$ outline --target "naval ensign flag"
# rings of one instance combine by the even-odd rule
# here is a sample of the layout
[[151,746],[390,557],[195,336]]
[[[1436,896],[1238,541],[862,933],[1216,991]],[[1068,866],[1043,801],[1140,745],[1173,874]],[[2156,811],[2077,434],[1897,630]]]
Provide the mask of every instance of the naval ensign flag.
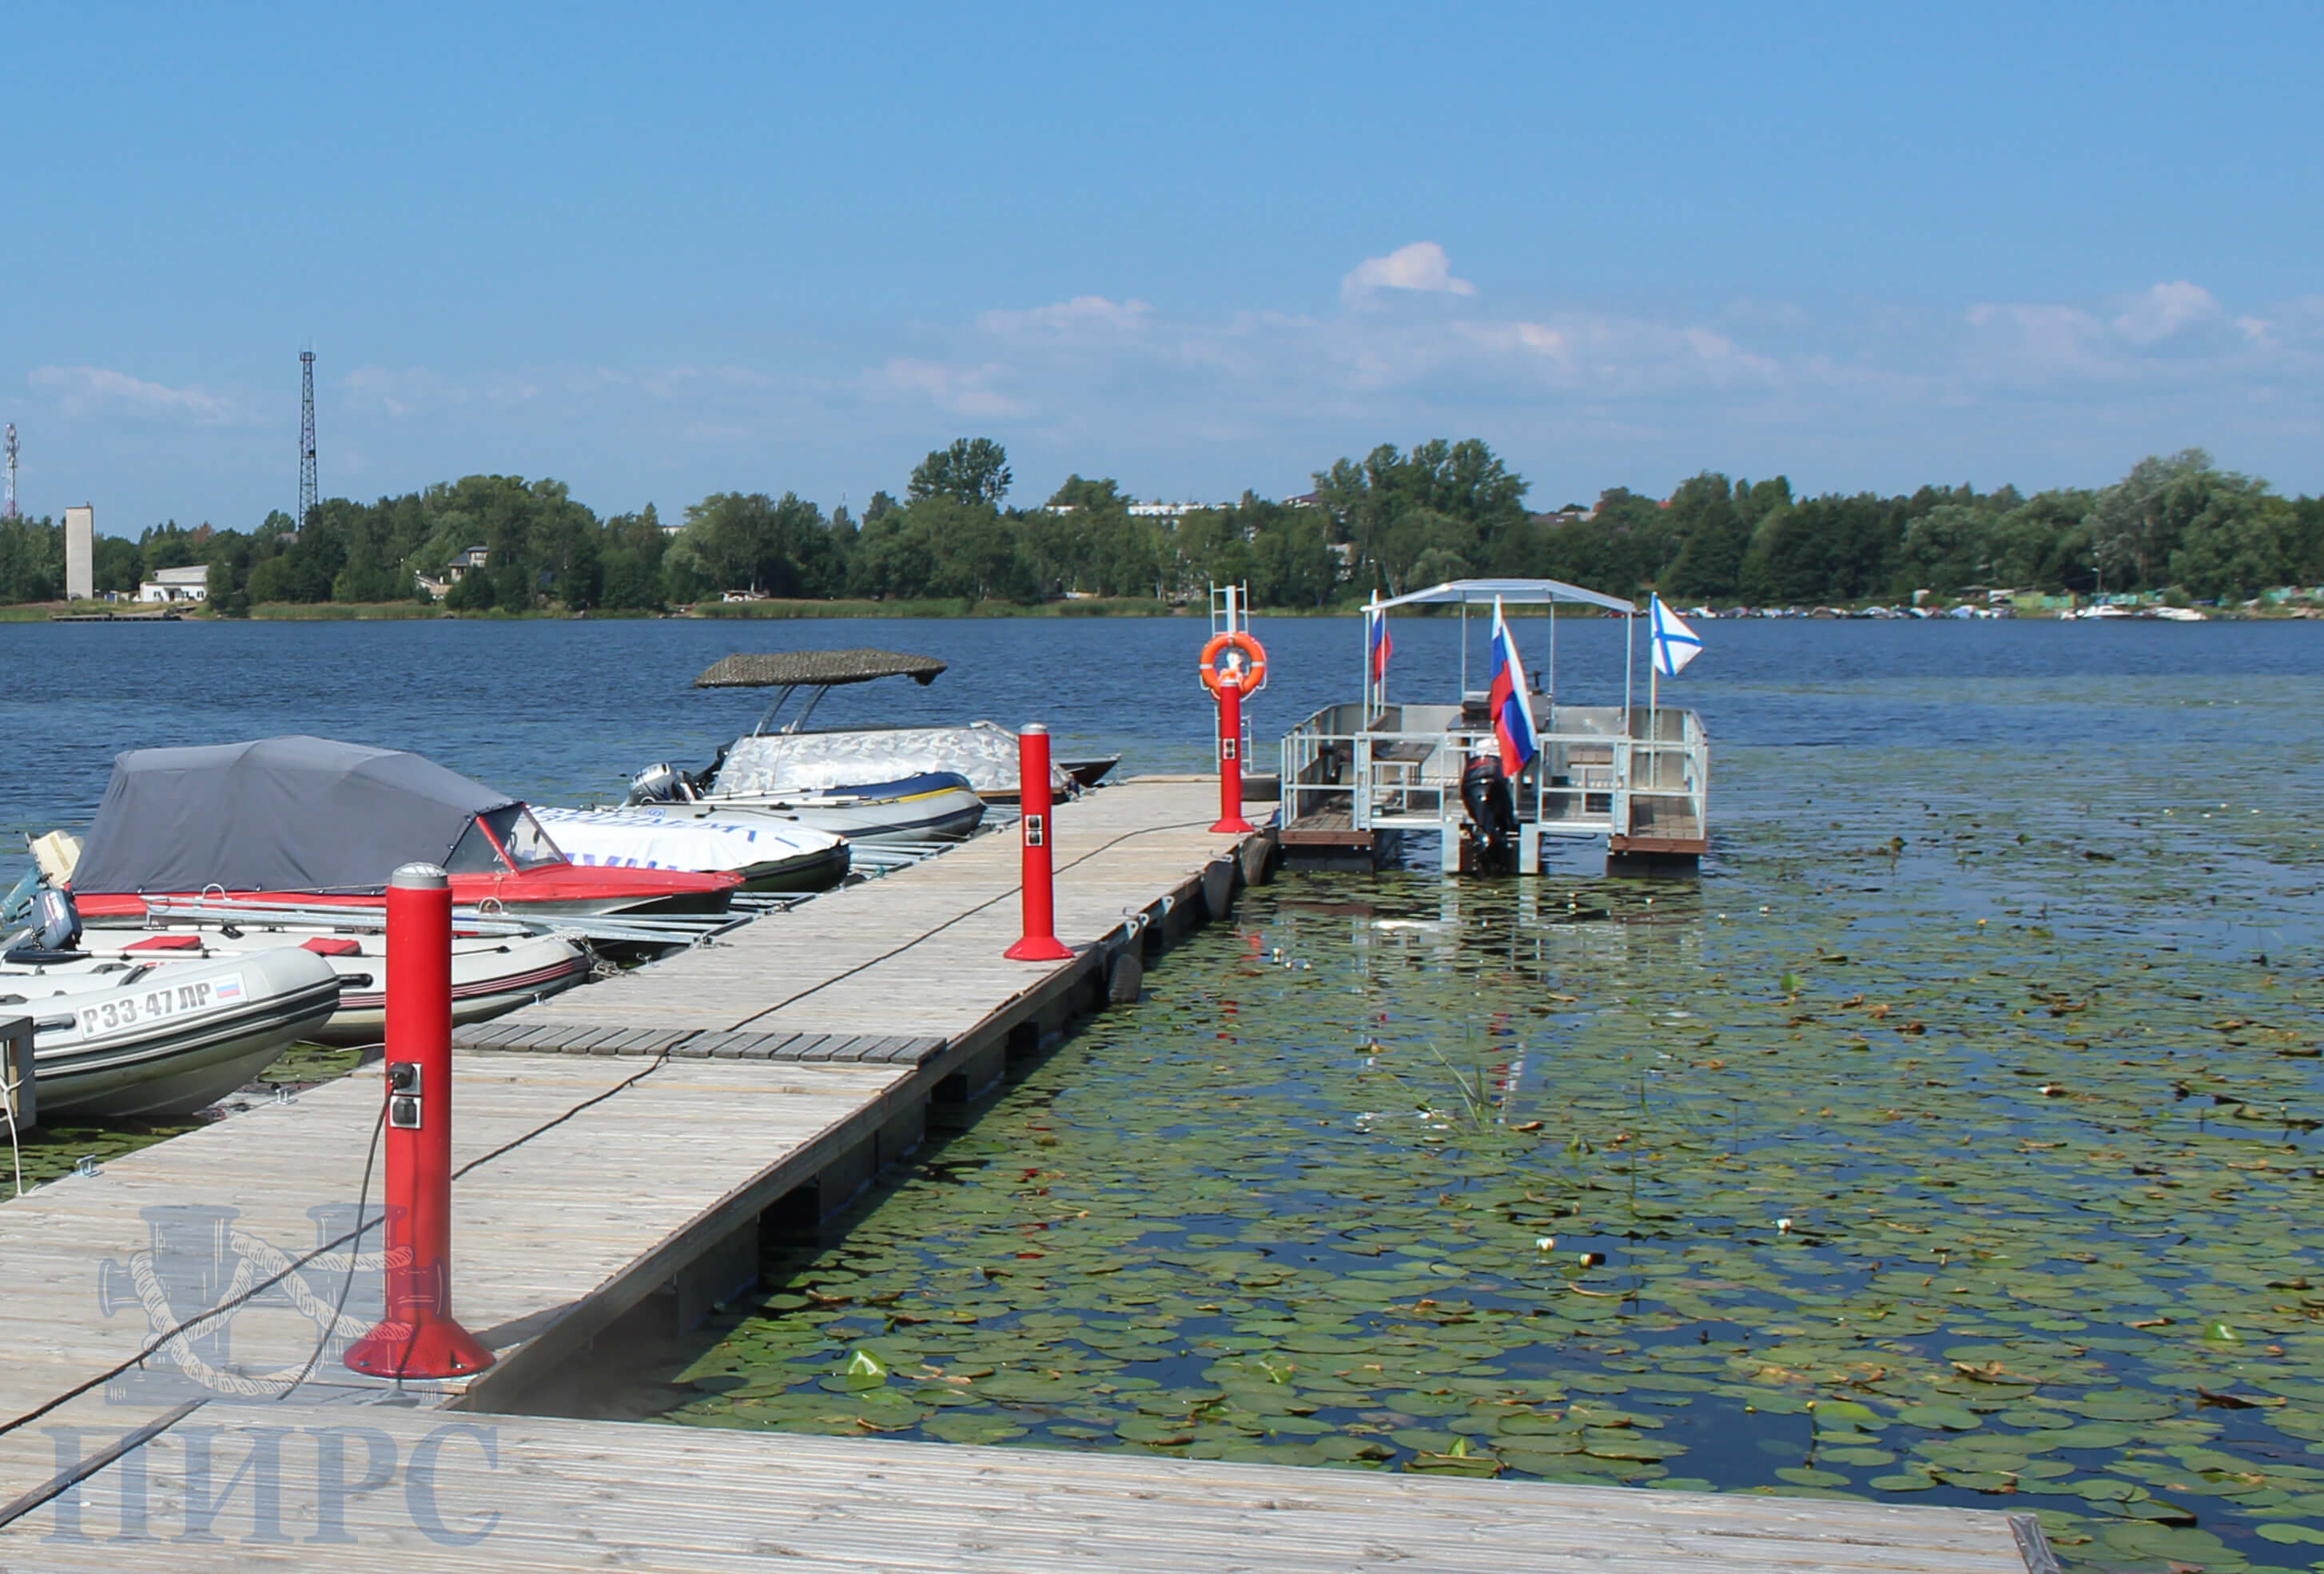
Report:
[[1702,651],[1702,640],[1661,602],[1658,594],[1652,596],[1650,606],[1650,635],[1654,668],[1659,676],[1675,677]]

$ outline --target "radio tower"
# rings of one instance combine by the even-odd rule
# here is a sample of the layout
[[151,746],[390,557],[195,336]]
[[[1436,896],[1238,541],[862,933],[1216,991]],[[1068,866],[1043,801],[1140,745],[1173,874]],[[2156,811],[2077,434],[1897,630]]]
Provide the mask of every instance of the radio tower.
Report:
[[298,529],[306,529],[318,505],[318,490],[314,398],[314,353],[310,350],[301,353],[302,374],[302,428],[300,443],[300,493]]
[[0,504],[0,516],[13,521],[19,518],[17,497],[18,444],[16,429],[13,423],[7,423],[5,429],[5,502]]

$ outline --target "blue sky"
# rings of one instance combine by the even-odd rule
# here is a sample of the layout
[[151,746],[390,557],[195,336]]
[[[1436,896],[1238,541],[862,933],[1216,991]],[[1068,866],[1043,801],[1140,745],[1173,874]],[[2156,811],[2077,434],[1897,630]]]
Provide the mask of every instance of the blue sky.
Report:
[[1705,466],[1824,488],[2103,482],[2147,452],[2197,445],[2288,490],[2324,491],[2324,178],[2318,174],[2324,7],[2095,5],[1168,5],[134,7],[20,6],[6,29],[0,414],[22,429],[26,509],[94,501],[102,529],[128,532],[165,517],[245,527],[295,501],[298,349],[316,347],[323,491],[369,497],[480,470],[560,477],[602,512],[751,489],[862,503],[954,435],[1001,438],[1029,501],[1076,469],[1150,497],[1286,495],[1336,456],[1437,436],[1487,437],[1552,505],[1619,483],[1658,492]]

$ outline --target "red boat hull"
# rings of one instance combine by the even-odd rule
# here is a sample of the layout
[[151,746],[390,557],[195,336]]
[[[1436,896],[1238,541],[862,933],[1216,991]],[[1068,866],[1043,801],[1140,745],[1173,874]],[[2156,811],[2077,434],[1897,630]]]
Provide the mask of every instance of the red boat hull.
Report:
[[[513,874],[454,874],[449,877],[454,905],[464,907],[495,905],[526,915],[718,913],[725,911],[742,879],[735,874],[558,864]],[[384,892],[238,891],[225,893],[231,897],[256,902],[375,908],[384,906]],[[143,917],[147,910],[143,893],[74,893],[75,907],[85,918]],[[149,893],[181,901],[218,896],[215,887],[208,892]]]

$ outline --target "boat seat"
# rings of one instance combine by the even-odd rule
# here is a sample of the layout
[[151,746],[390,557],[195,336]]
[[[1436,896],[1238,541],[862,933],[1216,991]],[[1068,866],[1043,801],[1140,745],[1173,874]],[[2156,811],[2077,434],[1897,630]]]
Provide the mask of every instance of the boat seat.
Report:
[[201,950],[204,944],[203,937],[195,934],[167,934],[155,935],[128,944],[121,948],[125,952],[145,952]]
[[342,956],[361,954],[362,947],[359,942],[346,938],[332,936],[316,936],[304,941],[302,949],[325,956]]

